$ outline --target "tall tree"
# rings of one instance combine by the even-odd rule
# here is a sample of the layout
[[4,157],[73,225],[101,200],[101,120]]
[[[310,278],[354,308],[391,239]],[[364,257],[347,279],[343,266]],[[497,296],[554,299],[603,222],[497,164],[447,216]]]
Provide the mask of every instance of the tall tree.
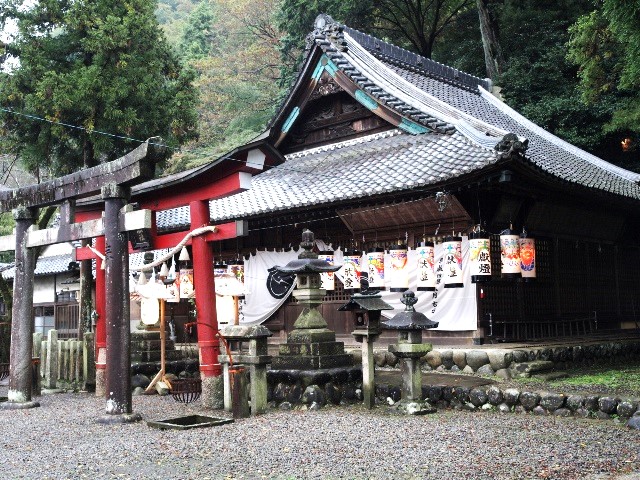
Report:
[[214,11],[210,0],[202,0],[191,12],[188,16],[180,37],[180,41],[178,47],[182,58],[188,61],[205,58],[211,54],[214,44]]
[[571,38],[569,45],[569,59],[579,66],[580,88],[584,98],[591,104],[607,97],[614,96],[616,101],[615,110],[611,119],[605,126],[605,132],[635,132],[637,138],[640,131],[640,4],[637,0],[599,0],[596,4],[599,8],[579,18],[570,30]]
[[17,62],[13,68],[0,74],[0,106],[5,110],[0,117],[3,129],[26,166],[33,170],[39,167],[46,167],[56,174],[64,174],[82,167],[117,158],[135,146],[131,139],[144,140],[152,136],[161,136],[168,144],[177,145],[195,136],[196,118],[195,108],[196,92],[192,85],[193,72],[183,68],[165,40],[154,15],[155,1],[141,0],[64,0],[58,1],[0,0],[0,22],[16,21],[18,31],[6,46],[10,58]]
[[427,58],[431,58],[435,44],[439,38],[455,21],[458,16],[472,8],[474,4],[474,0],[374,0],[376,8],[376,20],[374,30],[382,36],[386,37],[398,45],[410,49]]
[[498,34],[498,24],[494,16],[489,7],[489,0],[476,0],[477,7],[485,61],[487,75],[494,83],[504,71],[504,60]]

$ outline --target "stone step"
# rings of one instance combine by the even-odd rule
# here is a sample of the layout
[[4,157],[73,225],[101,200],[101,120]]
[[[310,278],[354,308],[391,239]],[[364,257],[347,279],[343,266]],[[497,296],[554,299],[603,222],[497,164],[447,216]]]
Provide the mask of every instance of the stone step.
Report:
[[349,354],[341,354],[337,355],[315,356],[306,355],[282,356],[277,356],[273,358],[272,369],[291,369],[306,370],[323,369],[341,367],[349,367],[353,365],[353,357]]
[[554,364],[552,361],[540,360],[535,360],[533,361],[517,363],[512,363],[510,367],[509,366],[512,376],[513,377],[517,377],[526,378],[531,377],[533,373],[549,372],[554,369]]
[[[153,351],[143,351],[131,352],[131,362],[148,362],[159,361],[161,358],[161,350],[155,350]],[[183,358],[183,352],[179,350],[167,350],[165,353],[165,360],[179,360]]]
[[316,342],[312,343],[293,343],[281,344],[279,347],[279,355],[309,355],[313,356],[318,355],[333,355],[344,354],[344,344],[341,342]]
[[566,371],[555,371],[557,372],[543,373],[536,373],[531,375],[531,378],[534,378],[542,380],[546,382],[570,377]]
[[[130,343],[132,351],[145,351],[160,350],[161,346],[161,341],[158,337],[158,339],[152,339],[136,340],[132,339]],[[168,350],[175,350],[175,345],[172,340],[166,339],[165,342],[165,348]]]

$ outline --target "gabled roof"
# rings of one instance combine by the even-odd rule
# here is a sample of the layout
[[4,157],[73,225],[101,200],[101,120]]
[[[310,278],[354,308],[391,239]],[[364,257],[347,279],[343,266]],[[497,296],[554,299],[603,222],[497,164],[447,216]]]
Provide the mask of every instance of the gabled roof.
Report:
[[[36,267],[34,273],[36,276],[56,274],[69,271],[69,265],[73,260],[71,254],[60,254],[62,255],[42,256],[37,259]],[[6,279],[12,279],[15,275],[15,266],[13,266],[1,272],[2,276]]]
[[[556,181],[567,182],[581,188],[640,201],[640,175],[610,164],[562,140],[527,120],[490,93],[490,82],[435,62],[335,22],[329,16],[321,15],[316,21],[305,63],[297,80],[280,110],[270,124],[269,136],[277,146],[292,128],[322,75],[328,75],[355,99],[399,129],[287,155],[285,163],[254,177],[251,190],[211,202],[211,220],[215,222],[298,208],[315,204],[327,204],[389,192],[399,192],[444,183],[498,163],[503,159],[522,165]],[[188,209],[183,208],[158,213],[158,229],[169,229],[188,225]],[[494,150],[507,133],[515,133],[520,144],[528,147],[525,154],[522,149],[515,155],[501,155]],[[376,169],[377,175],[367,175],[368,169]]]

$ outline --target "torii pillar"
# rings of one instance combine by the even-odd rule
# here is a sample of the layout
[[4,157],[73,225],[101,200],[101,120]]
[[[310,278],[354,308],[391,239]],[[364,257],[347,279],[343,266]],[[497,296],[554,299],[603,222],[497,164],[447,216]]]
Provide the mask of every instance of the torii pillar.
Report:
[[[194,284],[196,295],[197,322],[200,368],[202,384],[202,402],[205,407],[219,409],[223,408],[223,384],[222,369],[218,359],[219,349],[218,327],[215,297],[215,282],[213,266],[214,262],[212,244],[207,242],[204,236],[192,238],[192,247],[194,278]],[[194,201],[190,203],[191,230],[210,224],[209,207],[209,201]]]
[[34,209],[20,206],[13,210],[16,227],[15,257],[16,273],[14,280],[13,295],[13,315],[11,335],[10,360],[10,377],[7,402],[0,403],[0,409],[26,409],[40,406],[39,402],[31,401],[32,391],[32,356],[34,324],[32,315],[33,301],[33,277],[35,269],[35,257],[33,249],[27,247],[27,232],[34,223]]
[[121,210],[125,205],[130,193],[129,189],[115,184],[110,184],[101,188],[101,195],[105,202],[104,229],[106,273],[105,297],[108,308],[106,312],[106,332],[107,336],[106,355],[106,362],[109,367],[106,373],[106,415],[98,420],[102,423],[126,423],[140,421],[141,415],[132,413],[132,404],[130,356],[130,311],[128,290],[129,282],[129,256],[127,235],[119,230],[119,219]]

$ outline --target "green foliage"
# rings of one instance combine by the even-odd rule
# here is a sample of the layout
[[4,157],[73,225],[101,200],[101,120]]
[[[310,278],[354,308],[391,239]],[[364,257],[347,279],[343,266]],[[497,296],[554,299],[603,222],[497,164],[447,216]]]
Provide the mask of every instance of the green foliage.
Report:
[[[196,93],[192,86],[193,71],[184,69],[166,42],[154,16],[155,1],[131,0],[125,2],[110,0],[43,1],[24,9],[24,0],[1,0],[2,22],[12,18],[17,21],[18,32],[7,48],[9,53],[19,60],[19,65],[9,73],[2,74],[0,86],[0,104],[5,108],[46,118],[49,123],[13,114],[2,114],[2,126],[25,165],[32,170],[44,167],[57,174],[67,173],[80,167],[114,159],[137,146],[131,140],[95,133],[101,131],[142,140],[159,135],[169,144],[179,144],[195,136],[196,115],[195,111]],[[61,123],[84,128],[69,128]]]
[[600,8],[580,17],[570,29],[570,36],[568,58],[579,67],[580,89],[585,100],[590,103],[598,102],[605,96],[615,95],[616,101],[615,110],[610,121],[604,125],[604,132],[640,132],[640,28],[640,3],[636,0],[602,0],[599,4]]
[[282,83],[285,87],[295,79],[295,73],[302,58],[305,46],[305,37],[312,31],[315,18],[320,14],[325,13],[330,15],[335,20],[346,24],[353,28],[359,29],[370,32],[373,25],[374,0],[351,1],[329,0],[283,0],[279,5],[276,17],[277,26],[283,34],[280,40],[280,50],[282,58]]
[[213,53],[214,37],[213,25],[214,21],[214,14],[212,6],[209,0],[202,0],[189,15],[181,33],[180,40],[178,47],[182,58],[187,61],[195,60],[204,58]]

